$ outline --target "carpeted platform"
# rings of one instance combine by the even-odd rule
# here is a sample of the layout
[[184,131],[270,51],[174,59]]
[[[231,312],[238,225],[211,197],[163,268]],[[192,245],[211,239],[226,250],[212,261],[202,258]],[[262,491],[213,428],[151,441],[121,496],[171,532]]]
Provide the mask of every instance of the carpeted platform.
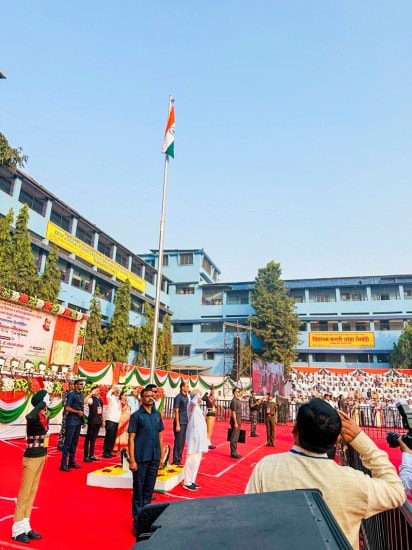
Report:
[[[19,548],[58,550],[83,550],[116,548],[120,550],[130,550],[135,542],[131,532],[131,489],[105,489],[86,485],[87,473],[108,464],[115,463],[117,459],[106,459],[90,464],[82,462],[83,437],[78,446],[77,460],[82,466],[82,470],[73,470],[67,473],[59,471],[60,453],[56,449],[57,436],[53,435],[49,455],[41,481],[32,516],[32,527],[43,534],[43,540],[33,541],[28,545],[14,543],[10,537],[16,495],[20,484],[22,453],[25,446],[24,440],[0,441],[0,467],[1,471],[0,494],[0,549]],[[276,448],[266,447],[265,429],[263,425],[258,425],[260,437],[249,438],[249,423],[242,425],[247,431],[246,443],[238,446],[238,450],[244,456],[238,460],[229,457],[229,445],[226,441],[228,423],[216,422],[213,437],[213,441],[217,448],[206,453],[201,464],[197,482],[202,487],[196,492],[189,492],[180,485],[168,493],[156,493],[156,502],[242,494],[254,466],[264,455],[287,451],[292,445],[291,426],[276,426]],[[398,467],[401,459],[399,449],[388,449],[386,441],[380,438],[376,443],[388,452],[394,464]],[[171,421],[165,420],[165,443],[173,444]],[[98,439],[97,456],[101,457],[102,439]]]

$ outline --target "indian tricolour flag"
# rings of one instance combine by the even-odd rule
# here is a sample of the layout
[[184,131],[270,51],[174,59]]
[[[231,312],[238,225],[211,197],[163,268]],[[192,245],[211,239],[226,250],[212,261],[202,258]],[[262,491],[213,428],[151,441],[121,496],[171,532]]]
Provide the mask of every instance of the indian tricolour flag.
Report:
[[162,149],[162,153],[166,154],[173,158],[174,158],[174,145],[175,123],[174,100],[171,96],[169,104],[169,114],[164,136],[164,141]]

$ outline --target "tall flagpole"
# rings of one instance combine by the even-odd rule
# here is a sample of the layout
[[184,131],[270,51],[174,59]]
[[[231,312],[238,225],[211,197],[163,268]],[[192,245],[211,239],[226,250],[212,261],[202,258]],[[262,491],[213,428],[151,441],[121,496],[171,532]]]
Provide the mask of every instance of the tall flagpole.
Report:
[[159,241],[156,290],[153,329],[151,357],[150,364],[150,383],[154,383],[154,379],[156,364],[156,350],[160,305],[160,299],[162,283],[162,267],[163,261],[164,239],[165,218],[167,193],[169,156],[174,157],[174,131],[175,127],[174,108],[174,99],[170,95],[169,102],[169,110],[168,119],[166,127],[162,151],[165,155],[164,165],[163,188],[161,216],[160,224]]

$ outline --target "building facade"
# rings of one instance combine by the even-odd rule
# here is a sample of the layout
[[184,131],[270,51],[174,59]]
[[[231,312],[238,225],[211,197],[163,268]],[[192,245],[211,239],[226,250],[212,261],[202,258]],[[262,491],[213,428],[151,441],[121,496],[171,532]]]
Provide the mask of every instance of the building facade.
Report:
[[[388,368],[393,346],[407,324],[412,322],[412,275],[356,277],[288,280],[284,282],[294,303],[301,323],[296,365],[360,368]],[[211,273],[221,273],[202,249],[164,251],[163,268],[165,274],[172,282],[170,286],[170,304],[174,313],[172,318],[174,353],[173,362],[176,367],[195,365],[209,373],[226,375],[232,370],[234,337],[239,336],[243,344],[249,339],[255,352],[261,350],[261,343],[249,332],[248,317],[255,312],[250,303],[250,293],[254,287],[254,282],[242,282],[224,283],[209,280],[202,271],[211,264]],[[157,258],[156,250],[143,256],[150,265],[156,266]]]
[[[120,282],[128,278],[132,285],[130,323],[139,327],[144,321],[145,303],[155,304],[158,251],[153,250],[146,254],[134,254],[23,172],[12,173],[0,168],[0,215],[5,215],[11,208],[16,214],[25,203],[30,209],[29,228],[38,269],[41,273],[51,246],[57,247],[62,280],[58,302],[77,311],[88,312],[93,291],[98,287],[104,323],[109,321],[114,309],[114,294]],[[380,276],[289,280],[284,282],[296,306],[296,311],[301,321],[300,342],[296,349],[298,365],[340,367],[390,367],[389,356],[404,327],[412,321],[412,275]],[[247,320],[254,311],[250,303],[250,294],[254,287],[254,281],[226,283],[220,281],[221,272],[203,249],[164,250],[163,259],[160,316],[170,313],[173,327],[173,369],[191,373],[199,372],[225,376],[232,371],[235,338],[244,345],[251,343],[253,350],[259,352],[262,344],[253,336]],[[131,351],[130,362],[135,359]]]
[[[9,210],[13,210],[15,218],[24,204],[28,205],[30,214],[28,227],[31,237],[33,250],[39,272],[44,270],[46,258],[52,246],[57,248],[59,257],[58,263],[61,273],[61,284],[58,302],[77,311],[87,312],[94,292],[98,289],[102,313],[103,324],[108,324],[114,310],[114,297],[116,289],[122,281],[129,279],[131,283],[131,300],[130,325],[139,326],[144,322],[144,308],[146,303],[154,305],[156,290],[156,270],[137,255],[129,250],[23,172],[12,173],[0,167],[0,215],[4,216]],[[169,281],[163,276],[162,284],[160,316],[170,313],[168,291]],[[133,351],[129,360],[133,360]]]

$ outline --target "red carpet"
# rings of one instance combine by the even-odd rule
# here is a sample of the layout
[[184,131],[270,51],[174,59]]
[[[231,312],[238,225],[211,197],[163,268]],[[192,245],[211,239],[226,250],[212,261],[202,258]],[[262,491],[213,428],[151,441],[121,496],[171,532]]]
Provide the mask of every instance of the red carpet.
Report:
[[[106,459],[94,464],[81,463],[83,439],[79,443],[77,459],[82,466],[82,470],[73,470],[68,473],[58,471],[61,453],[56,450],[57,435],[51,438],[51,446],[48,459],[44,470],[31,519],[32,527],[43,534],[43,539],[27,545],[11,542],[11,528],[16,496],[19,488],[21,472],[22,452],[25,446],[24,440],[0,441],[0,469],[1,473],[0,496],[0,549],[19,548],[58,550],[89,550],[93,548],[116,548],[120,550],[130,550],[135,542],[131,532],[131,489],[109,489],[86,486],[87,473],[113,461]],[[212,441],[218,447],[208,452],[203,458],[197,480],[202,489],[193,494],[179,485],[168,494],[157,493],[157,502],[206,497],[242,494],[254,466],[264,455],[287,451],[292,445],[291,426],[276,426],[276,448],[265,447],[265,427],[258,425],[260,438],[247,438],[246,443],[237,447],[243,458],[238,460],[229,458],[229,445],[226,441],[227,422],[216,422]],[[385,439],[376,440],[379,446],[389,452],[392,461],[398,467],[401,459],[399,449],[388,449]],[[165,442],[172,445],[173,439],[170,420],[165,420]],[[101,456],[102,439],[98,439],[97,456]],[[249,426],[246,422],[244,426],[248,432]]]

